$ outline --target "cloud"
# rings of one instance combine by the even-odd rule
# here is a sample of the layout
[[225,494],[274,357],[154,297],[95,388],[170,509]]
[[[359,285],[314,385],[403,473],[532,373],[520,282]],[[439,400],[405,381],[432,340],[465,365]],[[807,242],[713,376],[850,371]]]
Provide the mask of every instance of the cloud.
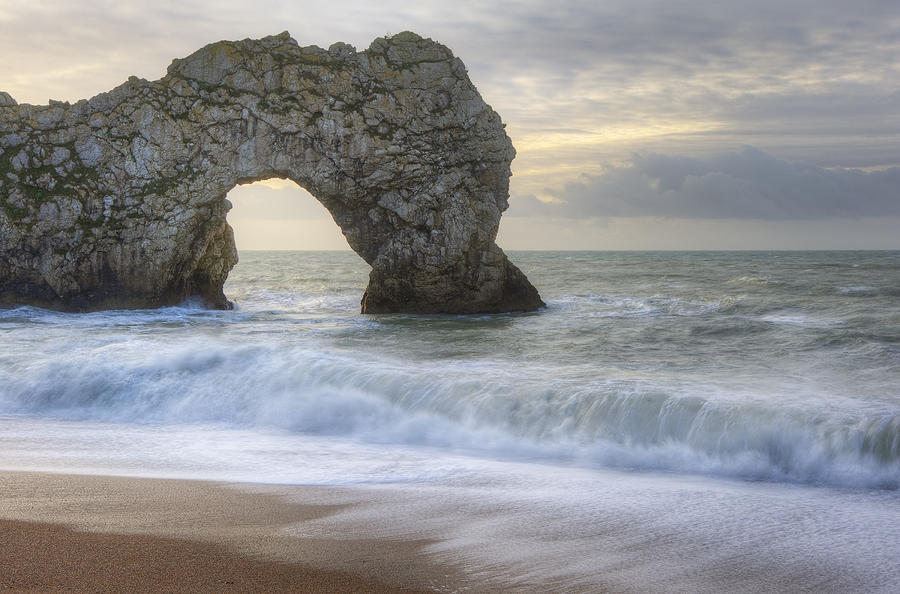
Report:
[[531,3],[509,12],[503,29],[481,42],[486,46],[466,59],[481,90],[509,124],[510,131],[529,143],[535,129],[578,128],[604,138],[581,152],[585,155],[605,150],[612,142],[629,151],[677,152],[699,154],[747,143],[823,166],[900,165],[900,82],[896,57],[900,51],[900,17],[893,2],[864,1],[852,5],[834,0],[750,3],[691,0],[608,2],[563,2],[550,7]]
[[870,172],[855,169],[826,169],[805,163],[784,160],[745,145],[740,151],[719,154],[703,159],[657,154],[634,154],[629,165],[608,168],[602,175],[585,175],[557,190],[546,190],[553,202],[542,201],[533,196],[514,197],[508,216],[540,216],[556,218],[627,217],[655,217],[703,219],[810,220],[816,219],[900,216],[900,167]]
[[277,179],[272,179],[257,183],[237,186],[230,191],[227,196],[233,207],[228,216],[231,223],[240,220],[263,220],[272,221],[305,220],[309,221],[314,220],[331,221],[331,217],[326,208],[304,189],[289,181]]
[[[410,29],[448,45],[465,62],[478,89],[503,118],[519,151],[517,192],[537,194],[543,183],[557,184],[573,171],[600,172],[584,165],[619,160],[633,151],[706,155],[748,142],[766,151],[823,166],[864,167],[900,165],[900,19],[895,0],[759,0],[752,2],[709,0],[481,0],[451,3],[440,0],[366,2],[353,0],[343,2],[256,0],[251,11],[243,0],[159,0],[152,5],[134,0],[45,1],[8,3],[0,11],[0,87],[20,101],[43,103],[49,98],[76,100],[115,87],[132,74],[150,79],[161,77],[170,61],[215,40],[264,36],[287,29],[299,43],[326,46],[339,39],[364,49],[375,37]],[[580,131],[577,146],[569,130]],[[535,173],[523,184],[525,170]]]

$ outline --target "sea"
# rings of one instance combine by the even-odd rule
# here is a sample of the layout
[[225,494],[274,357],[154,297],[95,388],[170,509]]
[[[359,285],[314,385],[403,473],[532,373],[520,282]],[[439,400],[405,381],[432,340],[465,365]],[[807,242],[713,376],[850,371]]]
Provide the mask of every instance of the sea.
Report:
[[245,484],[334,486],[358,504],[296,528],[298,536],[347,535],[422,539],[436,558],[461,563],[482,584],[564,591],[721,592],[898,592],[900,576],[900,251],[796,252],[509,252],[548,304],[541,311],[498,315],[361,315],[358,308],[370,269],[354,252],[253,252],[243,252],[224,289],[235,309],[215,312],[189,302],[176,307],[74,314],[27,307],[0,309],[0,469],[199,479]]

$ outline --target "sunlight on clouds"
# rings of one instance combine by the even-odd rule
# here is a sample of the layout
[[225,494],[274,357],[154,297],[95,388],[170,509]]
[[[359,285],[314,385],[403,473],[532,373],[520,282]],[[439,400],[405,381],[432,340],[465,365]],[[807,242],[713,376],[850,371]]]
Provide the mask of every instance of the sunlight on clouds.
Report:
[[723,127],[720,123],[693,121],[670,122],[664,121],[649,121],[645,124],[624,126],[614,124],[597,128],[590,131],[574,131],[524,133],[516,139],[517,150],[530,152],[535,151],[556,149],[560,147],[573,148],[588,148],[610,142],[645,140],[654,137],[676,134],[693,134],[713,132]]
[[49,70],[35,68],[10,76],[7,89],[15,89],[15,93],[11,93],[19,102],[41,105],[46,104],[51,99],[74,102],[83,99],[88,99],[98,93],[110,89],[100,89],[94,90],[84,85],[85,81],[90,81],[108,69],[108,64],[102,63],[81,63]]
[[518,151],[528,152],[542,150],[550,150],[561,146],[565,146],[570,148],[579,146],[587,147],[606,141],[605,134],[597,132],[578,132],[574,133],[564,132],[543,132],[541,133],[526,133],[516,138],[515,145]]
[[229,222],[234,230],[235,242],[238,250],[350,250],[349,245],[333,221],[288,220],[284,221],[260,220],[234,220],[229,216]]
[[527,129],[509,131],[518,153],[512,164],[511,186],[513,194],[539,194],[549,185],[557,185],[585,174],[600,174],[608,166],[620,166],[627,163],[631,152],[643,147],[652,147],[674,137],[695,138],[716,132],[722,126],[715,122],[700,122],[684,121],[676,122],[654,121],[641,126],[611,126],[590,131],[545,131],[528,133]]
[[288,188],[295,188],[302,189],[297,184],[290,180],[278,178],[271,178],[257,183],[261,186],[275,190],[282,190]]
[[345,250],[350,248],[340,229],[324,206],[302,187],[287,179],[272,178],[264,181],[236,186],[228,193],[227,197],[233,206],[226,219],[234,230],[236,245],[240,250]]
[[227,195],[233,206],[228,220],[238,220],[325,220],[334,224],[327,209],[307,191],[292,181],[274,178],[269,180],[236,186]]

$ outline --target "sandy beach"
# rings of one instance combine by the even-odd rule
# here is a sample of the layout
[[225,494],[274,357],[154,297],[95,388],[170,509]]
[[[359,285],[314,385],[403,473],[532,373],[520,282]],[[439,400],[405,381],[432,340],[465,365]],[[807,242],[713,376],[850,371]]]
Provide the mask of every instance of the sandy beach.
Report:
[[333,539],[306,539],[284,534],[284,529],[328,514],[335,506],[288,504],[285,495],[296,501],[303,491],[314,492],[316,487],[259,487],[262,494],[209,482],[14,472],[0,472],[0,587],[7,591],[51,591],[270,592],[410,592],[457,589],[460,579],[454,570],[426,560],[420,549],[426,543],[400,540],[358,540],[347,534],[336,534]]

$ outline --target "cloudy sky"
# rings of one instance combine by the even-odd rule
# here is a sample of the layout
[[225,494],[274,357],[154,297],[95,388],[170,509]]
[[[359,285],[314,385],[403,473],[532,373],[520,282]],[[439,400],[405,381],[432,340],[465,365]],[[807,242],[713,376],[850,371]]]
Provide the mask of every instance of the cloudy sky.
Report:
[[[511,205],[501,224],[499,244],[506,249],[683,249],[900,248],[900,10],[895,0],[741,0],[629,0],[355,1],[192,0],[137,2],[123,0],[41,1],[0,0],[0,87],[21,102],[46,103],[49,98],[74,101],[110,89],[133,75],[153,80],[161,77],[172,58],[183,57],[213,40],[264,36],[288,30],[300,44],[327,46],[340,39],[364,50],[375,37],[408,29],[446,44],[466,63],[473,82],[504,120],[517,151],[511,183]],[[229,217],[241,248],[346,249],[345,241],[320,205],[291,183],[241,186],[228,195],[236,207]]]

